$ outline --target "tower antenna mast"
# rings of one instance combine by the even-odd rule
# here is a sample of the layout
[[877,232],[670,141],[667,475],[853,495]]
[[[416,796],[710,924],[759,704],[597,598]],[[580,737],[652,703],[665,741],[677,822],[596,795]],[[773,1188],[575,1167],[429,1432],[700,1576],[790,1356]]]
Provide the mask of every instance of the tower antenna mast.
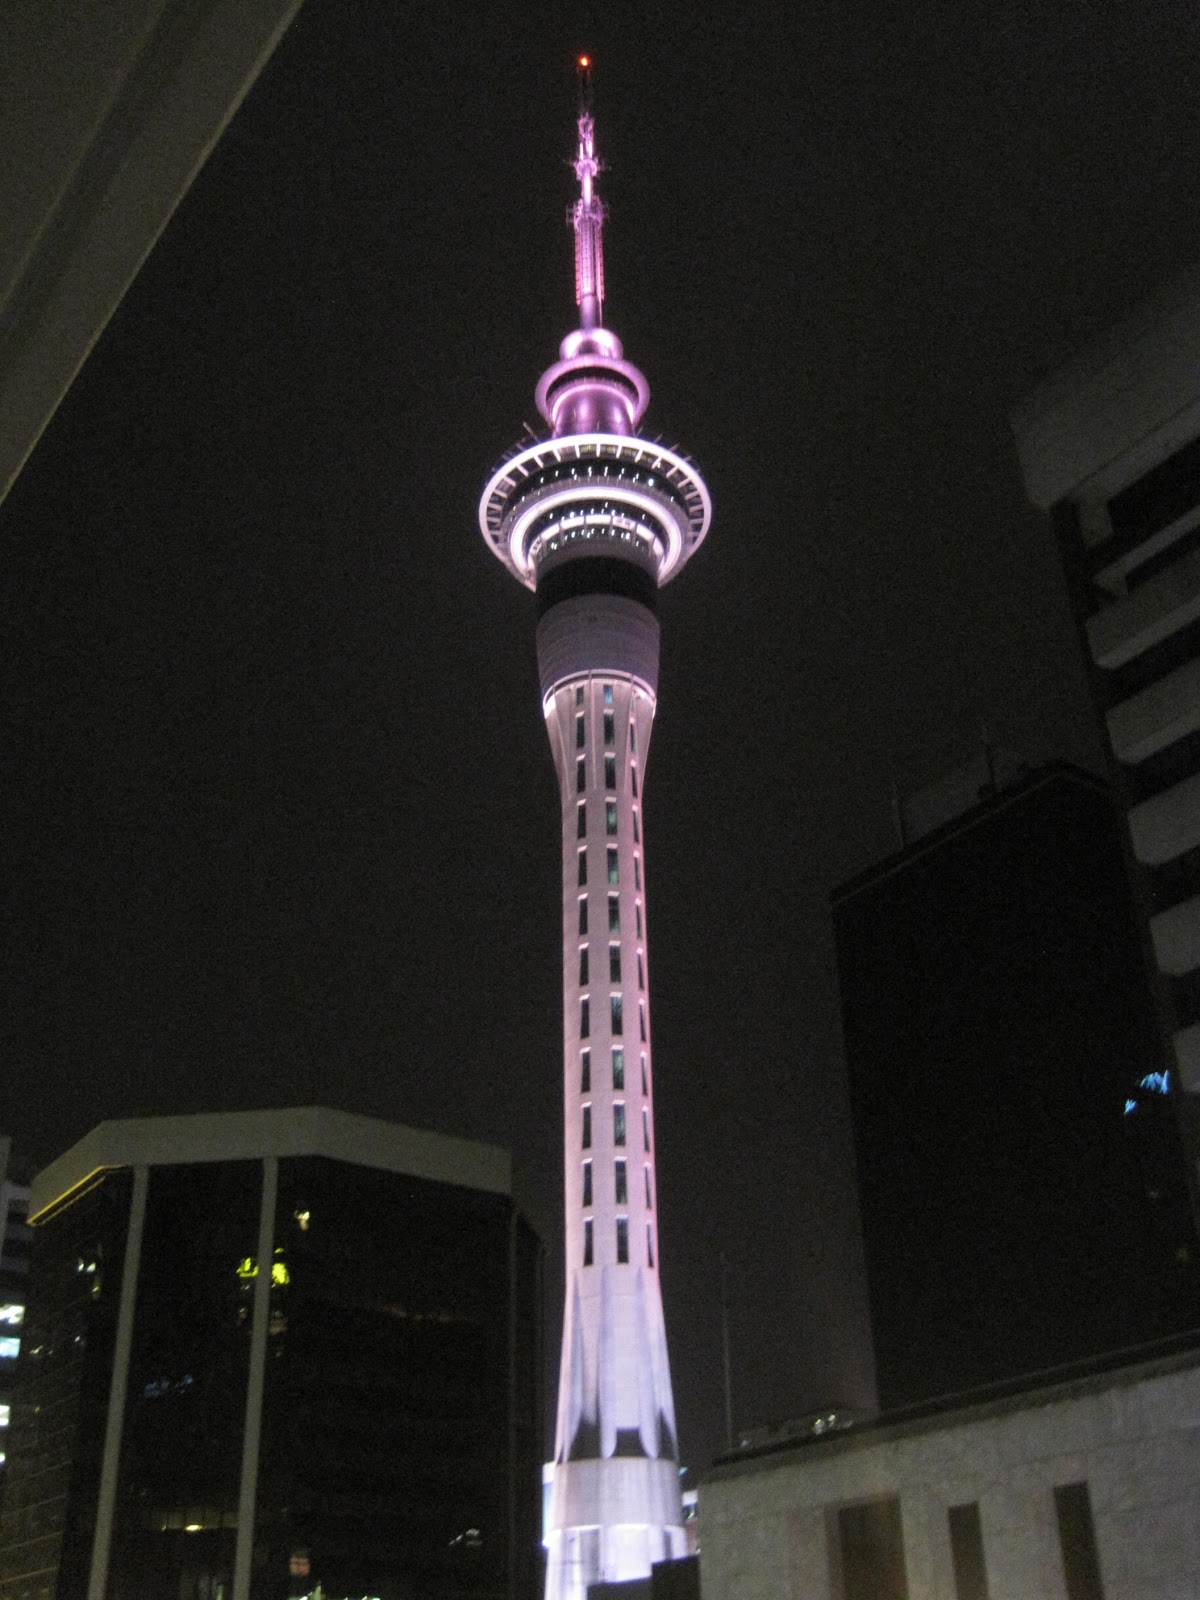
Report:
[[594,189],[595,179],[604,166],[596,155],[592,92],[591,57],[582,54],[577,61],[578,101],[578,147],[573,167],[581,192],[567,215],[575,235],[576,302],[580,309],[580,327],[589,331],[601,325],[604,290],[602,235],[604,208]]

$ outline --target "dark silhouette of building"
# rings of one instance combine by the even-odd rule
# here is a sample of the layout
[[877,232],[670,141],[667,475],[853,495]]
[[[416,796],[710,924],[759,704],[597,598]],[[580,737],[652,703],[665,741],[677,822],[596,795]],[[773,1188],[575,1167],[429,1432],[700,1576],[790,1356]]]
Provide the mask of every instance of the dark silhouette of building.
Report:
[[316,1595],[418,1600],[433,1596],[531,1600],[539,1585],[537,1546],[541,1433],[540,1244],[512,1203],[509,1157],[494,1149],[331,1111],[306,1110],[105,1123],[33,1181],[31,1203],[35,1247],[0,1543],[0,1593],[8,1600],[250,1600]]
[[1012,413],[1027,493],[1051,518],[1109,763],[1109,778],[1128,816],[1127,859],[1144,941],[1158,977],[1155,989],[1174,1106],[1189,1148],[1193,1208],[1200,1219],[1200,268],[1192,268],[1171,282],[1049,376]]
[[24,1320],[29,1264],[28,1187],[16,1181],[9,1167],[11,1142],[7,1136],[0,1136],[0,1493],[3,1486],[8,1445],[8,1432],[14,1395],[14,1382]]
[[879,1396],[885,1410],[1032,1375],[1183,1333],[1200,1325],[1200,1278],[1182,1154],[1123,865],[1119,816],[1102,781],[1057,764],[984,789],[977,804],[835,892],[832,899]]

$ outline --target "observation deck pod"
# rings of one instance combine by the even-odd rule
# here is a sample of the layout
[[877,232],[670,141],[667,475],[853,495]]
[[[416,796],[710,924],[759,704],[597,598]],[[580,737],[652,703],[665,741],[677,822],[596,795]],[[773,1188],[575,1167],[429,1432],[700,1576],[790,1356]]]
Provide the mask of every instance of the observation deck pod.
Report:
[[479,512],[480,529],[490,550],[527,588],[536,589],[538,569],[581,555],[616,555],[651,571],[659,587],[674,577],[704,540],[711,518],[711,499],[702,477],[684,457],[662,446],[628,435],[589,433],[552,438],[524,447],[501,464],[483,490]]

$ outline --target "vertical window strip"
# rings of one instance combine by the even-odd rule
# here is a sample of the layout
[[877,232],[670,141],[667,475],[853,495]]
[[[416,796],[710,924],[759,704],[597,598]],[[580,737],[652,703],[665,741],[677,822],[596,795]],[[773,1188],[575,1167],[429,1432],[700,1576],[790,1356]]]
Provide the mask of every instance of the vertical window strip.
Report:
[[627,1168],[625,1160],[619,1159],[614,1162],[614,1192],[616,1205],[627,1205]]
[[614,1146],[623,1147],[626,1142],[626,1126],[625,1105],[621,1102],[616,1102],[613,1107]]
[[620,983],[621,979],[621,949],[619,944],[612,944],[609,948],[609,974],[610,982]]
[[585,985],[589,982],[588,967],[588,948],[586,944],[579,948],[579,981],[580,985]]
[[576,788],[576,792],[581,794],[586,791],[586,764],[584,756],[580,756],[577,760],[576,777],[577,775]]
[[615,734],[614,715],[613,711],[604,711],[603,716],[603,724],[604,746],[609,749],[613,748]]
[[[617,804],[615,800],[608,800],[605,807],[606,832],[609,837],[616,837],[618,829],[618,823]],[[635,819],[635,838],[636,836],[636,817]]]
[[642,929],[642,911],[640,902],[635,902],[635,913],[636,935],[639,940],[643,938]]
[[634,843],[640,843],[638,809],[634,806],[632,814],[632,830]]
[[652,1196],[651,1175],[650,1166],[647,1164],[644,1168],[645,1192],[646,1207],[649,1212],[653,1209]]
[[586,1219],[584,1226],[584,1242],[583,1265],[590,1268],[593,1264],[593,1223],[591,1219]]
[[585,748],[585,737],[584,716],[583,712],[578,712],[576,716],[576,749],[581,750]]
[[637,768],[636,763],[631,765],[630,774],[631,772],[631,785],[632,795],[635,799],[638,798],[638,785]]
[[628,1234],[628,1218],[618,1218],[616,1224],[616,1238],[617,1260],[618,1264],[627,1264],[629,1257]]
[[580,1064],[581,1092],[585,1094],[590,1093],[591,1088],[590,1073],[590,1048],[584,1048],[581,1052]]
[[645,1043],[647,1038],[645,1008],[644,1002],[639,1000],[639,1018],[640,1036],[641,1042]]
[[580,999],[580,1039],[587,1039],[590,1035],[590,1011],[589,998],[585,996]]
[[[619,882],[619,856],[617,847],[608,846],[607,851],[607,879],[609,884],[616,886]],[[635,875],[637,870],[637,863],[635,857]]]
[[638,986],[641,991],[645,989],[643,954],[639,951],[637,956]]
[[625,1085],[624,1078],[624,1049],[620,1046],[615,1046],[612,1051],[612,1085],[614,1090],[623,1090]]
[[637,746],[636,745],[636,730],[633,722],[631,719],[629,734],[630,753],[636,755]]
[[612,791],[616,789],[616,771],[614,755],[604,755],[605,789]]
[[653,1234],[652,1225],[648,1222],[646,1226],[647,1260],[648,1267],[652,1269],[655,1265],[653,1241]]
[[586,936],[588,932],[588,904],[587,897],[585,896],[579,898],[579,926],[578,930],[580,938]]
[[580,802],[577,807],[577,838],[582,839],[586,839],[586,802]]
[[635,890],[640,892],[642,887],[641,880],[640,863],[640,859],[635,853],[634,862],[634,874]]
[[575,703],[576,707],[581,707],[584,702],[584,690],[582,684],[575,686]]
[[578,851],[578,862],[577,885],[584,888],[587,884],[587,853],[585,848]]
[[589,1209],[593,1204],[593,1189],[592,1162],[589,1160],[582,1163],[582,1206]]
[[619,933],[620,929],[619,902],[619,897],[615,895],[608,895],[608,928],[610,933]]
[[592,1109],[590,1105],[585,1105],[582,1109],[582,1130],[581,1147],[585,1150],[590,1149],[592,1139],[591,1116]]
[[614,693],[612,684],[605,684],[603,687],[603,704],[607,707],[612,707],[614,703]]
[[619,1036],[623,1034],[623,1009],[622,996],[618,994],[610,995],[610,1013],[611,1031],[614,1036]]
[[642,1113],[643,1139],[645,1153],[649,1153],[650,1149],[650,1130],[648,1110],[643,1106]]
[[648,1096],[647,1058],[645,1052],[642,1052],[640,1060],[641,1074],[641,1091],[643,1096]]

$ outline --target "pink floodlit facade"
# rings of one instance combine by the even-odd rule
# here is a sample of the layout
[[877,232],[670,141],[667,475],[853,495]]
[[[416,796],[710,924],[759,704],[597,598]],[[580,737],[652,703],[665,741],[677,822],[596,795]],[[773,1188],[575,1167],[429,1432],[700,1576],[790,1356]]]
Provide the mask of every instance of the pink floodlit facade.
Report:
[[645,768],[656,703],[659,648],[656,590],[680,569],[706,535],[712,508],[702,479],[685,457],[637,436],[650,391],[642,374],[624,359],[620,341],[602,326],[602,206],[592,187],[599,170],[587,100],[581,106],[576,170],[581,194],[572,211],[580,327],[568,335],[537,388],[536,401],[551,436],[513,451],[492,476],[481,497],[479,521],[488,548],[538,597],[537,653],[545,720],[561,788],[566,1295],[548,1543],[546,1600],[586,1600],[588,1584],[647,1576],[653,1563],[686,1555],[673,1402],[659,1280],[643,796]]

